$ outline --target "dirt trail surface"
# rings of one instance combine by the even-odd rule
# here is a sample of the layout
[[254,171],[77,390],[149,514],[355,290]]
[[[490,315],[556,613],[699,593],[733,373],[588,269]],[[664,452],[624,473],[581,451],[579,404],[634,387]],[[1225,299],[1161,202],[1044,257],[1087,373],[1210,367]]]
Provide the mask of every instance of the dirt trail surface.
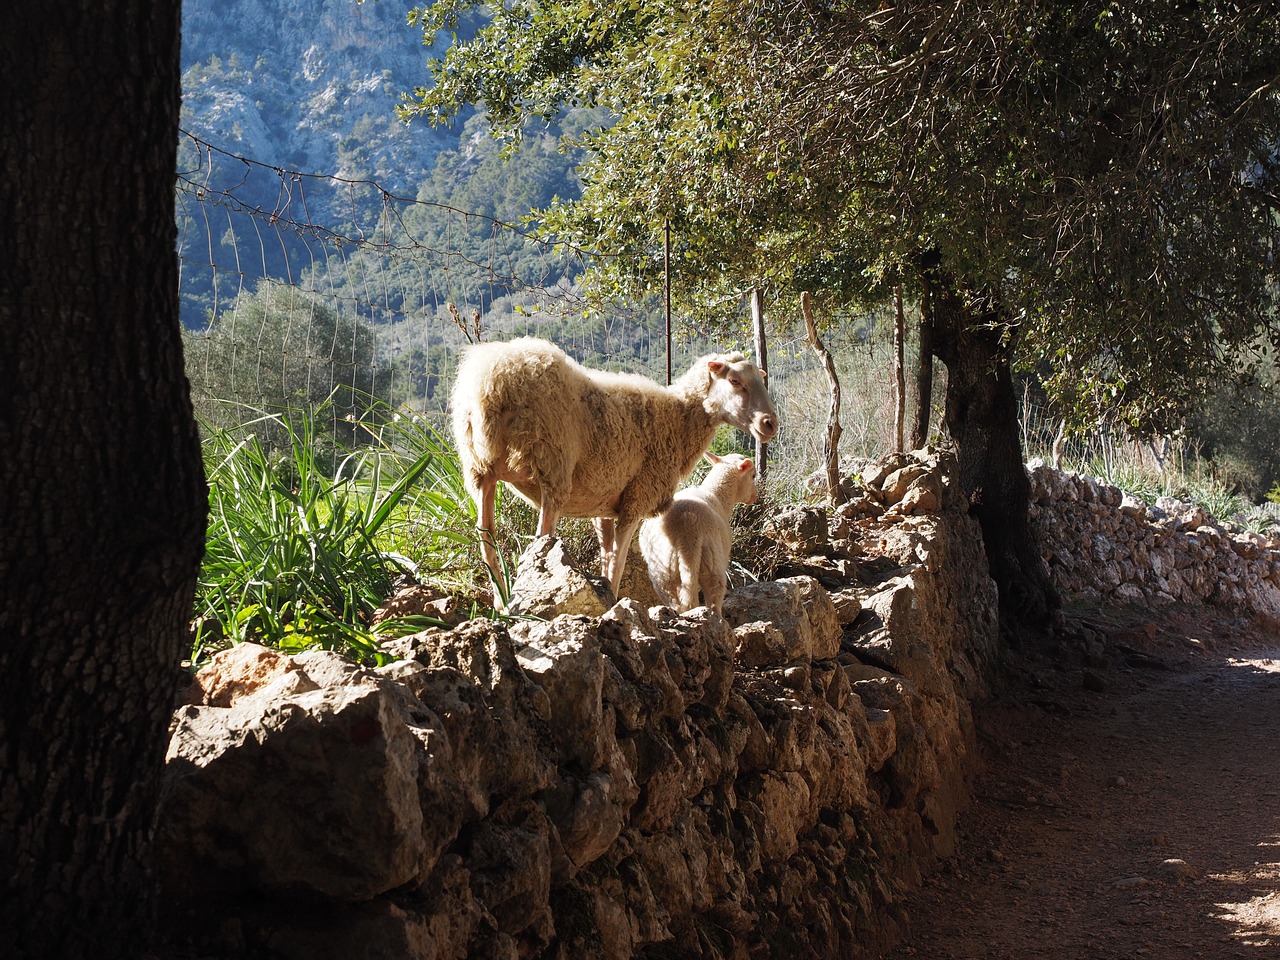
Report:
[[962,814],[958,853],[904,903],[905,939],[883,959],[990,960],[1141,958],[1156,960],[1263,960],[1280,957],[1280,628],[1180,610],[1128,616],[1092,613],[1073,620],[1084,652],[1047,659],[1013,657],[1003,692],[977,714],[984,759],[973,805]]

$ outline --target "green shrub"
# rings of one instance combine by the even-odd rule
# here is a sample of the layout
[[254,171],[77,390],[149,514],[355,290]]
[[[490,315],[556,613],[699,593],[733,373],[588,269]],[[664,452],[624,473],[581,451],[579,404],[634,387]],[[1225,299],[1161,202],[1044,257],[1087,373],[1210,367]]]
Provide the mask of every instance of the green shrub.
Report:
[[[413,560],[395,553],[396,530],[411,492],[419,482],[449,474],[445,453],[430,432],[421,433],[420,450],[397,449],[382,438],[372,446],[348,453],[329,471],[316,459],[316,413],[290,411],[259,415],[235,431],[207,426],[204,444],[210,503],[206,551],[197,591],[192,662],[196,666],[220,646],[250,640],[291,652],[318,646],[337,650],[371,663],[382,658],[369,618]],[[265,445],[258,429],[287,437],[285,453]],[[380,626],[381,633],[422,628],[424,624],[395,621]],[[449,530],[433,528],[432,544],[451,543]],[[430,491],[419,491],[414,500],[424,510],[434,502]]]

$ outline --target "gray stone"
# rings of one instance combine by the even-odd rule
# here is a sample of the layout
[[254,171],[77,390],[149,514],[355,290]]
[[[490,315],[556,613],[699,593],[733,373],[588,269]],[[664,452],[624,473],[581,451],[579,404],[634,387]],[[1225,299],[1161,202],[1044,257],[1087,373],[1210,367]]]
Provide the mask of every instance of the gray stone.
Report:
[[723,617],[734,627],[739,639],[737,661],[743,667],[784,666],[801,660],[831,658],[839,652],[841,628],[835,607],[828,593],[812,577],[795,577],[778,581],[752,584],[734,591],[726,597]]
[[616,602],[607,581],[600,577],[586,575],[570,566],[564,555],[563,542],[555,536],[544,536],[534,540],[520,557],[508,605],[508,613],[547,619],[564,614],[600,617]]

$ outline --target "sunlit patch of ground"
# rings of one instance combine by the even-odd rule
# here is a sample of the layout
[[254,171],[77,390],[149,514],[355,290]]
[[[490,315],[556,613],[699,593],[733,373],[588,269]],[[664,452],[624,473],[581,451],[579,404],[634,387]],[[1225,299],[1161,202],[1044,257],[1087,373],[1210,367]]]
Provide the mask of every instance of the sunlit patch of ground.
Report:
[[[1235,928],[1233,936],[1247,946],[1280,946],[1280,836],[1258,843],[1259,860],[1250,868],[1210,876],[1208,880],[1229,885],[1233,889],[1244,891],[1261,891],[1252,896],[1237,902],[1216,903],[1216,918],[1227,922]],[[1271,658],[1255,659],[1230,658],[1227,662],[1233,667],[1247,668],[1266,673],[1280,673],[1280,661]]]
[[[1216,903],[1217,911],[1215,918],[1229,923],[1235,928],[1231,936],[1248,946],[1280,946],[1280,890],[1274,889],[1239,903]],[[1248,874],[1221,878],[1240,885],[1256,886],[1262,878],[1255,870]],[[1280,875],[1280,864],[1268,864],[1272,884]]]

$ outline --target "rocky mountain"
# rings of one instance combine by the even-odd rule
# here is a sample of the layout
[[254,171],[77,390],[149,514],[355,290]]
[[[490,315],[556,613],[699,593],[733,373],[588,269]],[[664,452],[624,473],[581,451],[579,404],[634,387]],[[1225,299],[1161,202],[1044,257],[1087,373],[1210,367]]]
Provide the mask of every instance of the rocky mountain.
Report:
[[393,193],[410,196],[429,175],[440,151],[456,143],[457,132],[400,122],[393,112],[403,93],[426,81],[426,61],[434,52],[422,45],[420,33],[405,22],[412,0],[311,0],[185,0],[183,12],[183,128],[223,150],[271,165],[307,173],[331,174],[350,179],[373,179]]
[[391,340],[400,335],[390,328],[410,315],[433,314],[450,302],[487,315],[493,300],[533,285],[555,283],[570,267],[546,266],[547,252],[517,231],[496,228],[493,222],[517,223],[533,209],[578,190],[573,157],[560,151],[558,129],[545,130],[508,164],[474,110],[466,110],[452,128],[433,128],[424,122],[403,123],[394,112],[406,93],[428,81],[427,60],[445,51],[424,46],[420,30],[406,22],[415,0],[185,0],[183,14],[183,136],[179,145],[178,213],[184,323],[191,330],[207,330],[266,278],[324,297],[327,308],[383,325]]

